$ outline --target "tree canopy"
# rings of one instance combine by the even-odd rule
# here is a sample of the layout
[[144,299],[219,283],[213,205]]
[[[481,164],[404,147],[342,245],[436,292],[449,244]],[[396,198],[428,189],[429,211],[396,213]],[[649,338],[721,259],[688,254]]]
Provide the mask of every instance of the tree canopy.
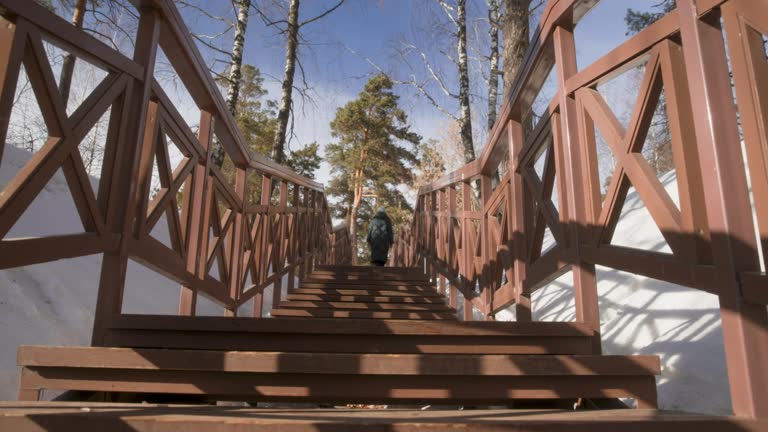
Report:
[[[380,74],[371,78],[355,100],[338,109],[331,125],[332,135],[337,141],[326,146],[326,159],[331,166],[332,177],[327,190],[329,196],[345,205],[335,208],[337,217],[344,217],[349,224],[354,246],[356,242],[357,228],[372,211],[375,205],[387,207],[391,217],[405,209],[411,211],[398,185],[411,182],[413,178],[413,169],[417,162],[416,147],[421,140],[419,135],[411,131],[406,114],[399,106],[399,97],[392,92],[393,82],[387,75]],[[376,203],[363,199],[375,197]],[[397,218],[393,216],[393,222],[398,223]]]

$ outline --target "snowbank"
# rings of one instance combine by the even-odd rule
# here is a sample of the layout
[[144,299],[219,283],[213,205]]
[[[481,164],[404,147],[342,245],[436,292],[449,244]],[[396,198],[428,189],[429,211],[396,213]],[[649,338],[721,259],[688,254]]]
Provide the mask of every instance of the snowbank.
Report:
[[[598,266],[597,271],[603,350],[605,354],[637,354],[658,355],[661,359],[662,373],[657,379],[660,408],[716,414],[731,414],[731,406],[722,336],[718,298],[712,294],[608,268]],[[635,190],[631,187],[612,243],[667,253],[669,248]],[[534,319],[544,321],[575,321],[575,308],[570,272],[535,293],[532,297]],[[673,171],[660,178],[673,201],[678,202],[676,179]],[[510,320],[515,316],[510,309],[497,314],[498,320]]]

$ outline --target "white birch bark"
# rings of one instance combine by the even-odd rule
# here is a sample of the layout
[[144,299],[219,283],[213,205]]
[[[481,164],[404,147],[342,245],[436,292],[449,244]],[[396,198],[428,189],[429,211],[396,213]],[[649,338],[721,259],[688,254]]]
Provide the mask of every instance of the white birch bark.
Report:
[[278,116],[277,132],[275,136],[272,153],[272,159],[279,163],[285,162],[285,148],[287,129],[292,103],[292,95],[296,64],[296,60],[298,45],[299,21],[299,12],[300,0],[291,0],[289,8],[287,34],[287,44],[285,61],[284,76],[282,84],[282,93]]

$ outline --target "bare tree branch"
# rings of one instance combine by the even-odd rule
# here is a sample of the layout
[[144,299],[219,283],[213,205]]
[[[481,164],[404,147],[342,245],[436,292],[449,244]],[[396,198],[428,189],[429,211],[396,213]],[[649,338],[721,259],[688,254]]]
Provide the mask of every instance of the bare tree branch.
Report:
[[345,1],[346,0],[340,0],[337,4],[332,7],[324,12],[318,15],[299,24],[300,28],[306,25],[316,21],[328,15],[333,12],[341,6]]
[[194,10],[210,19],[218,21],[223,22],[232,27],[236,24],[230,19],[225,17],[212,14],[206,10],[196,5],[191,3],[186,0],[174,0],[176,4],[180,5],[183,7],[188,7]]
[[457,19],[453,16],[453,13],[457,11],[456,10],[453,6],[449,5],[443,0],[437,0],[438,3],[442,8],[446,14],[453,23],[454,25],[458,25]]

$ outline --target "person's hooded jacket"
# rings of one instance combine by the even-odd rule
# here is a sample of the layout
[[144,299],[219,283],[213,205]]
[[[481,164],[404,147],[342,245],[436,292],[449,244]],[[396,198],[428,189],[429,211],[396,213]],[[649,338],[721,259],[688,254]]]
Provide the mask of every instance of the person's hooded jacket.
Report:
[[379,261],[386,262],[388,255],[388,251],[394,240],[392,223],[384,208],[380,208],[370,222],[368,228],[367,236],[366,240],[371,248],[371,262]]

